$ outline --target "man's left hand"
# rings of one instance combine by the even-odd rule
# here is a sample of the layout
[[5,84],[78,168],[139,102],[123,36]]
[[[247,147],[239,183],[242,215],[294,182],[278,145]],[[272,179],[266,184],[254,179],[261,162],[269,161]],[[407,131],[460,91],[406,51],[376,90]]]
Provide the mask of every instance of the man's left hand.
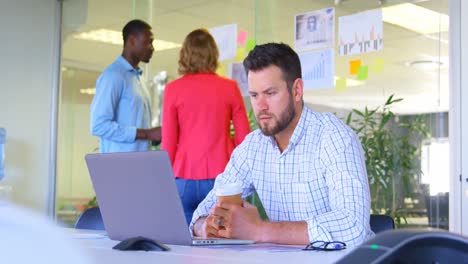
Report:
[[226,203],[221,203],[212,208],[212,214],[223,218],[222,225],[226,228],[218,230],[218,237],[244,239],[248,239],[256,241],[260,241],[261,231],[261,227],[264,223],[261,219],[257,208],[251,204],[243,200],[243,207],[237,205]]

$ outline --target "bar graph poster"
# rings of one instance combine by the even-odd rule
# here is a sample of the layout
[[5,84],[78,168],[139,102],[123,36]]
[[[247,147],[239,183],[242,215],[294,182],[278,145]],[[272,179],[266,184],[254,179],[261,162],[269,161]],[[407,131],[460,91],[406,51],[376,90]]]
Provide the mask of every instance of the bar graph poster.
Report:
[[334,46],[335,26],[335,8],[327,8],[325,9],[319,10],[301,14],[295,15],[295,49],[298,51],[302,51],[321,48],[330,47]]
[[304,90],[313,90],[325,88],[334,88],[334,49],[328,49],[315,52],[305,53],[299,54],[302,70],[302,77],[304,84]]
[[237,63],[230,63],[229,66],[229,77],[232,79],[236,80],[239,86],[242,96],[249,96],[248,85],[247,77],[243,63],[239,62]]
[[237,24],[231,24],[217,27],[209,29],[209,31],[212,35],[215,40],[219,50],[219,60],[221,61],[229,59],[235,58],[236,54],[237,46]]
[[339,55],[341,56],[364,53],[378,51],[383,48],[383,33],[382,10],[379,9],[369,11],[347,16],[339,17],[339,32],[338,36],[339,46]]

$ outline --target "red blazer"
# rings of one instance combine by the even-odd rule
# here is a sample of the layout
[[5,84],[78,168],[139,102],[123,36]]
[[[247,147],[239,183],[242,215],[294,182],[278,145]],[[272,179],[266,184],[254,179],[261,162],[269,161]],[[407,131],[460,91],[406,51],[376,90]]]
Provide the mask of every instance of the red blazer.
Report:
[[[241,143],[245,136],[251,131],[242,97],[236,81],[224,78],[212,73],[200,73],[198,74],[188,74],[167,84],[164,93],[162,127],[162,148],[168,152],[174,171],[175,176],[179,178],[194,180],[213,179],[224,170],[226,165],[235,146]],[[231,119],[234,125],[235,135],[234,140],[230,135],[230,127]]]

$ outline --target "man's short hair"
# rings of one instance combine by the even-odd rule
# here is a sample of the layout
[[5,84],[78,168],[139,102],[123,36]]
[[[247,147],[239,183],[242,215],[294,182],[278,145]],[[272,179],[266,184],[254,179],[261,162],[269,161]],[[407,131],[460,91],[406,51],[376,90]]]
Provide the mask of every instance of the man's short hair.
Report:
[[289,46],[283,43],[269,43],[261,45],[257,45],[253,50],[249,52],[248,56],[244,59],[243,64],[248,75],[248,71],[258,71],[273,65],[277,66],[282,71],[284,80],[286,81],[288,88],[291,91],[294,81],[298,78],[302,78],[301,71],[301,66],[299,58],[296,52]]
[[194,74],[204,72],[215,72],[218,65],[218,61],[219,53],[217,45],[212,35],[205,29],[201,28],[193,31],[188,34],[185,39],[181,49],[178,64],[179,64],[178,71],[181,74]]
[[150,25],[144,21],[137,19],[128,22],[124,27],[122,31],[124,44],[126,43],[130,35],[136,35],[146,30],[150,30],[152,29]]

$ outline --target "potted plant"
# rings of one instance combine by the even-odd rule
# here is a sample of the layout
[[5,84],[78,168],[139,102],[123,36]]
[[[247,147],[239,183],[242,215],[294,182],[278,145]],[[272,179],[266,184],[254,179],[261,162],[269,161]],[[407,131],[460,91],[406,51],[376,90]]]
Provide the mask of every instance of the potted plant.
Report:
[[430,136],[423,115],[410,118],[396,116],[390,109],[393,104],[400,102],[402,98],[396,99],[391,95],[382,107],[377,107],[371,110],[366,107],[361,111],[353,108],[346,118],[346,123],[355,131],[359,138],[363,148],[371,195],[371,209],[373,214],[383,214],[392,216],[398,225],[403,221],[407,222],[404,214],[400,209],[404,208],[404,198],[413,196],[415,190],[419,187],[418,180],[422,173],[419,163],[421,140]]

